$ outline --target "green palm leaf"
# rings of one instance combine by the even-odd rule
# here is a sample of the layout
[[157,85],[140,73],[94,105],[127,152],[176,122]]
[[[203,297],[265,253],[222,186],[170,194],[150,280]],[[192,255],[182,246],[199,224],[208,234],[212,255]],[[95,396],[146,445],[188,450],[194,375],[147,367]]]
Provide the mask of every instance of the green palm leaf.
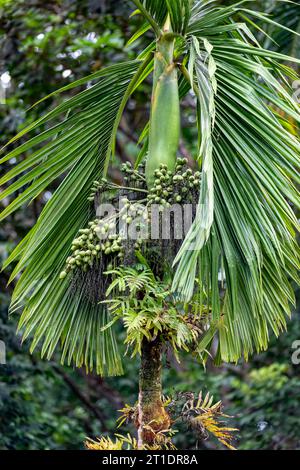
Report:
[[[213,197],[209,194],[212,188],[202,183],[200,206],[197,217],[176,259],[178,265],[173,284],[173,289],[180,292],[185,299],[191,298],[195,283],[195,277],[199,276],[201,295],[206,299],[208,312],[211,308],[211,329],[219,334],[219,356],[226,361],[236,361],[243,355],[247,358],[251,352],[264,350],[267,346],[270,327],[277,336],[286,325],[286,317],[290,312],[290,306],[294,301],[294,295],[289,283],[291,279],[298,281],[299,251],[294,237],[300,227],[289,203],[299,208],[299,194],[294,184],[299,182],[300,143],[288,130],[279,112],[299,123],[300,116],[298,104],[292,100],[292,89],[286,82],[283,86],[277,79],[285,74],[295,80],[296,74],[278,61],[298,61],[279,53],[265,50],[251,40],[251,33],[246,26],[235,25],[229,19],[238,8],[206,8],[202,14],[200,4],[196,14],[192,18],[188,29],[193,33],[190,56],[195,56],[195,37],[202,41],[207,40],[212,47],[206,57],[207,47],[198,48],[194,62],[195,71],[192,78],[198,88],[197,96],[201,105],[201,119],[207,121],[206,130],[211,129],[211,108],[215,107],[215,118],[212,133],[212,157],[210,168],[213,172]],[[206,85],[207,94],[214,86],[209,84],[209,53],[213,58],[216,83],[215,94],[210,91],[211,107],[204,106],[202,88]],[[205,219],[214,196],[213,221],[208,242],[204,245],[209,225]],[[205,160],[211,144],[204,135],[206,142],[205,149],[201,150],[203,179],[207,181]],[[221,292],[220,273],[224,279],[224,300],[220,302]],[[202,75],[202,84],[199,78],[199,70]],[[212,337],[209,330],[206,336]]]
[[[17,259],[18,263],[13,272],[11,279],[21,272],[12,297],[11,312],[25,305],[20,321],[19,327],[24,330],[24,339],[34,333],[32,350],[42,341],[42,355],[50,358],[59,342],[62,346],[62,362],[66,359],[69,364],[73,360],[77,366],[85,365],[89,370],[95,368],[99,374],[120,374],[122,369],[112,330],[100,331],[107,321],[106,311],[102,306],[89,304],[80,292],[74,296],[67,281],[59,281],[59,274],[69,253],[71,243],[80,228],[86,224],[90,214],[90,206],[87,200],[93,181],[102,174],[118,109],[131,79],[141,63],[134,61],[110,67],[92,76],[85,78],[86,82],[97,78],[96,84],[66,101],[20,133],[17,138],[45,122],[54,122],[51,127],[3,157],[2,162],[31,149],[31,154],[17,165],[1,179],[1,185],[19,175],[16,183],[11,184],[1,195],[1,199],[27,184],[26,188],[0,215],[1,219],[39,195],[53,180],[67,172],[67,176],[44,208],[36,224],[6,262],[5,266]],[[68,115],[59,123],[59,116],[68,110]]]
[[150,23],[157,35],[160,35],[160,30],[164,25],[168,15],[170,19],[172,30],[175,33],[184,34],[187,28],[191,11],[190,0],[163,0],[165,1],[157,0],[133,0],[133,2]]

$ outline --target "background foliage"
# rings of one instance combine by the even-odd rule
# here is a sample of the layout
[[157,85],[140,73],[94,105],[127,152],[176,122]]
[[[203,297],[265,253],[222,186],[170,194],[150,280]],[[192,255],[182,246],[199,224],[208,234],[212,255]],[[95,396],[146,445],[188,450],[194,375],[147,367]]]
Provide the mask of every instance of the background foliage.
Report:
[[[43,109],[44,104],[28,113],[24,113],[32,104],[58,87],[99,69],[105,64],[133,58],[133,46],[124,48],[138,17],[129,26],[127,2],[91,0],[66,0],[46,2],[35,0],[6,1],[0,1],[0,73],[2,85],[6,87],[6,102],[0,105],[0,143],[4,144],[25,124],[32,122]],[[126,403],[133,404],[137,388],[137,360],[126,360],[125,376],[103,380],[94,376],[87,377],[84,371],[61,367],[54,362],[49,363],[39,360],[38,354],[30,357],[26,345],[21,347],[20,338],[15,335],[16,318],[7,319],[10,291],[5,289],[8,273],[1,273],[0,316],[0,338],[7,343],[7,365],[0,367],[0,449],[63,449],[84,448],[82,443],[86,435],[91,437],[107,433],[112,435],[119,409]],[[171,357],[165,372],[164,382],[166,394],[181,391],[208,390],[224,402],[227,413],[235,416],[234,424],[240,429],[238,447],[244,449],[300,449],[300,440],[297,429],[300,416],[299,379],[299,367],[291,364],[292,342],[299,338],[299,319],[296,311],[287,333],[278,340],[274,339],[268,352],[257,357],[248,364],[218,368],[209,363],[206,372],[193,360],[186,358],[178,365]],[[0,227],[0,256],[2,261],[33,224],[39,212],[52,193],[48,190],[37,201],[13,215]],[[134,156],[136,138],[134,130],[145,122],[145,103],[148,84],[130,102],[121,124],[117,144],[118,158],[123,161]],[[187,100],[183,113],[184,135],[192,142],[193,132],[187,111],[190,104]],[[196,445],[192,435],[180,433],[180,428],[175,441],[182,448]],[[278,40],[282,51],[300,51],[286,34]],[[281,21],[294,22],[290,27],[297,29],[295,15],[290,17],[281,11]],[[200,447],[213,448],[218,445],[212,441],[201,442]],[[4,163],[1,173],[7,171],[15,162],[11,161]],[[188,157],[191,150],[181,144],[181,152]],[[120,177],[116,164],[112,176],[117,182]],[[266,11],[274,2],[266,2]],[[4,200],[2,204],[7,205],[10,201]]]

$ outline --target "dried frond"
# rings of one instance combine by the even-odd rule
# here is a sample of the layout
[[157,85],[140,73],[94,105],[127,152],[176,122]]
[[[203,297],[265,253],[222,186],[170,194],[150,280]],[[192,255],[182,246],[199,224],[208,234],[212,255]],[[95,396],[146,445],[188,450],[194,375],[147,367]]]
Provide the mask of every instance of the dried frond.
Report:
[[[155,420],[143,425],[144,430],[149,431],[154,435],[153,444],[150,450],[160,450],[158,449],[173,450],[177,448],[174,445],[171,440],[176,431],[170,428],[166,429],[162,429],[158,431],[155,427]],[[119,410],[122,414],[117,420],[118,426],[116,427],[120,428],[124,423],[134,422],[137,416],[137,406],[131,406],[125,403],[125,407]],[[168,406],[171,400],[168,398],[163,398],[163,406],[166,407]],[[150,449],[148,446],[147,449]]]
[[197,399],[190,399],[186,404],[186,410],[182,411],[187,414],[190,426],[195,430],[200,432],[201,435],[212,434],[224,445],[231,450],[235,450],[235,447],[231,444],[234,438],[232,433],[238,431],[238,429],[224,426],[220,418],[230,418],[230,416],[224,414],[222,410],[223,406],[221,400],[213,404],[213,396],[207,393],[203,399],[202,392],[200,392]]
[[129,433],[125,436],[119,434],[115,434],[115,440],[112,440],[110,437],[102,436],[96,440],[88,438],[85,442],[85,447],[89,450],[103,451],[112,450],[176,450],[176,447],[171,443],[171,438],[174,433],[169,430],[161,431],[162,432],[157,433],[157,437],[152,445],[146,445],[138,446],[136,438],[132,437]]
[[191,427],[196,429],[200,426],[201,433],[204,430],[214,435],[219,441],[221,443],[229,449],[236,450],[236,449],[231,443],[235,437],[231,434],[239,430],[235,428],[227,427],[222,426],[218,418],[227,416],[220,411],[211,409],[191,419]]
[[128,423],[134,420],[134,416],[135,416],[137,410],[136,406],[133,407],[127,404],[125,404],[125,407],[119,410],[118,411],[123,414],[117,419],[117,428],[120,428],[125,422]]
[[122,439],[117,438],[114,441],[108,437],[103,436],[99,438],[98,437],[96,441],[88,438],[88,439],[85,443],[86,448],[89,450],[99,450],[103,451],[110,450],[120,450],[124,449],[123,444],[124,446],[124,443]]
[[[170,402],[168,406],[178,411],[178,403],[180,403],[179,417],[177,414],[177,419],[180,418],[192,429],[196,432],[198,438],[203,439],[207,439],[210,434],[214,435],[218,440],[222,444],[229,449],[235,450],[235,447],[231,444],[234,439],[233,433],[239,430],[232,427],[223,426],[222,418],[232,418],[222,412],[223,408],[221,400],[213,404],[213,397],[209,392],[203,397],[202,392],[201,391],[197,397],[193,392],[179,393],[178,396]],[[182,404],[182,399],[184,400]]]
[[[176,446],[172,443],[172,438],[176,431],[171,429],[172,428],[164,429],[163,429],[159,431],[155,430],[151,425],[152,421],[150,423],[143,425],[143,430],[150,431],[154,436],[153,445],[152,443],[151,450],[177,450]],[[153,424],[155,424],[155,420],[153,420]],[[150,446],[146,447],[150,450]]]

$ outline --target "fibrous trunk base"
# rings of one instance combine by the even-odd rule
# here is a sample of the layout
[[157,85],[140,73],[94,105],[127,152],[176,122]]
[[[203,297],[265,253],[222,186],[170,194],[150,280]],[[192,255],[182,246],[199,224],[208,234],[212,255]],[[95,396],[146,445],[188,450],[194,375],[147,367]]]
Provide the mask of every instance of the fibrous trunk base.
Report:
[[150,446],[156,443],[159,432],[170,429],[170,418],[163,405],[162,396],[161,371],[162,367],[162,342],[158,337],[150,342],[144,338],[142,346],[141,364],[139,386],[139,398],[137,418],[138,438],[138,445],[140,449],[145,444]]

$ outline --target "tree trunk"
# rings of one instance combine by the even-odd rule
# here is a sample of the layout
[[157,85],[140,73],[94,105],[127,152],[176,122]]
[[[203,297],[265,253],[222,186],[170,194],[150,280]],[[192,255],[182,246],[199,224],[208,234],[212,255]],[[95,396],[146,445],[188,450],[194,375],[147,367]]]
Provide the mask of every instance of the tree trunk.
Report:
[[170,429],[170,418],[163,405],[162,398],[162,385],[161,380],[162,358],[162,340],[158,337],[150,342],[144,339],[142,345],[141,364],[139,382],[139,395],[137,419],[138,437],[138,447],[142,448],[143,444],[152,446],[155,442],[156,436],[159,431]]

